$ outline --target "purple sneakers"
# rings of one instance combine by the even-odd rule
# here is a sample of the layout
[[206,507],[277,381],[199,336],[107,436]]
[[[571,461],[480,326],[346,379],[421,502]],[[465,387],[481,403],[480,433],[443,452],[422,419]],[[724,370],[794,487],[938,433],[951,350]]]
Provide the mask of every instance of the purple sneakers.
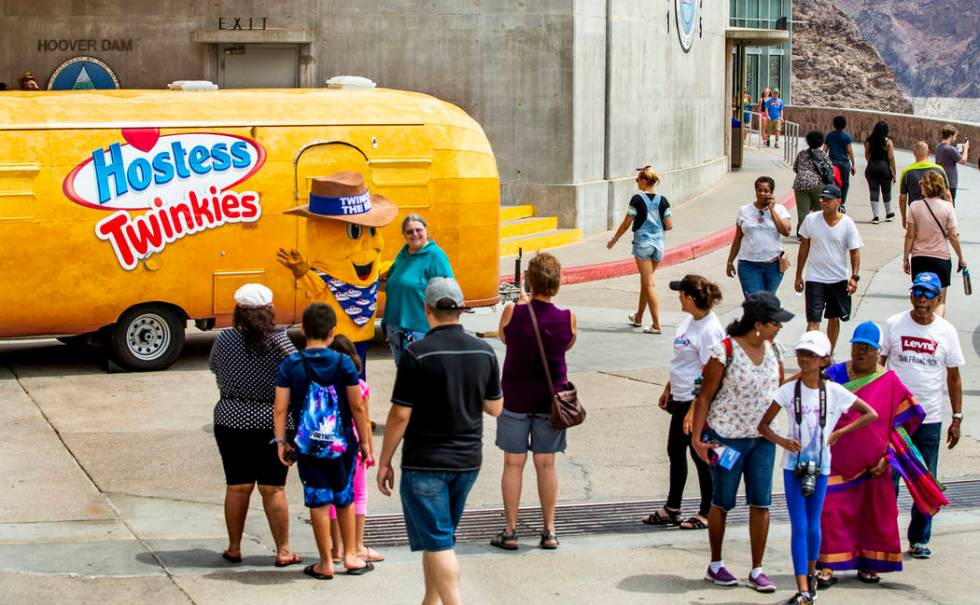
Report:
[[706,572],[705,579],[711,581],[713,584],[721,586],[733,586],[738,584],[737,579],[723,566],[719,568],[717,572],[712,572],[710,565]]
[[748,586],[754,589],[758,592],[765,593],[771,593],[776,591],[776,585],[768,578],[764,572],[760,572],[754,579],[750,574],[747,581]]

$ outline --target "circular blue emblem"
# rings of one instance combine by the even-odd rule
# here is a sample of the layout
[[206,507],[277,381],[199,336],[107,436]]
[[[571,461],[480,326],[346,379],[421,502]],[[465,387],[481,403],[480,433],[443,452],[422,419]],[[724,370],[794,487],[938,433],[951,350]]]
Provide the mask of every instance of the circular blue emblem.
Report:
[[682,49],[686,52],[690,50],[694,40],[698,22],[698,13],[700,0],[675,0],[675,11],[678,34]]
[[65,62],[55,69],[47,85],[48,90],[119,89],[120,85],[116,76],[109,66],[96,58],[85,56],[79,56]]

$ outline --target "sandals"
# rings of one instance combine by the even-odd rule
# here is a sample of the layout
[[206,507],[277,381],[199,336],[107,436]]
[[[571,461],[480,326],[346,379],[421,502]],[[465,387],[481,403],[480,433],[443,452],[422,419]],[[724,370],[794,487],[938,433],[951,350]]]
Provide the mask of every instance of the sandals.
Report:
[[274,564],[278,568],[283,568],[292,565],[300,563],[303,561],[296,553],[292,553],[291,558],[285,560],[281,560],[277,558]]
[[243,558],[239,555],[237,556],[228,554],[228,551],[224,551],[221,556],[226,561],[230,563],[241,563]]
[[303,569],[303,573],[317,580],[331,580],[334,578],[333,574],[325,574],[315,571],[316,564],[312,564],[307,566]]
[[551,532],[545,532],[543,531],[540,536],[540,540],[539,544],[540,548],[547,550],[556,550],[559,546],[559,541],[555,533]]
[[665,509],[661,509],[644,517],[641,521],[644,525],[653,526],[662,526],[679,525],[681,522],[681,516],[680,511],[669,512],[665,513]]
[[638,320],[636,314],[630,313],[628,316],[628,322],[631,327],[642,327],[642,323]]
[[826,576],[820,574],[816,574],[816,584],[818,589],[823,590],[828,588],[837,584],[839,580],[836,576],[832,575]]
[[508,534],[505,529],[491,539],[490,543],[491,545],[505,550],[512,551],[518,550],[519,545],[516,530],[515,530]]
[[873,575],[868,571],[858,571],[858,579],[862,582],[868,584],[877,584],[882,580],[877,574]]
[[662,330],[651,325],[651,326],[647,327],[643,329],[643,333],[657,335],[662,334]]
[[696,516],[692,516],[683,522],[679,524],[680,529],[687,530],[698,530],[707,529],[708,525],[700,517]]

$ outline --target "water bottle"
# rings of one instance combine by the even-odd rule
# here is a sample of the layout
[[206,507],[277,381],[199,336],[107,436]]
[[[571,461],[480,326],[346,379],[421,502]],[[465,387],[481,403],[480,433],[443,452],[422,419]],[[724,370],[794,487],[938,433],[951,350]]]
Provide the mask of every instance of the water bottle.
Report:
[[972,285],[969,270],[968,268],[963,268],[962,273],[963,283],[964,287],[964,291],[966,295],[972,295]]

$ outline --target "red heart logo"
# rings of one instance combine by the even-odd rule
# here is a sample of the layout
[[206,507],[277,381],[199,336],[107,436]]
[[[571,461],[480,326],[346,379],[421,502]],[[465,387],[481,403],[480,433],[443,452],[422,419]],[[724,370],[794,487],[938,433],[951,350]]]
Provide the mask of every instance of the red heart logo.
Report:
[[121,130],[123,138],[132,146],[144,152],[149,152],[155,145],[160,136],[160,128],[129,128]]

